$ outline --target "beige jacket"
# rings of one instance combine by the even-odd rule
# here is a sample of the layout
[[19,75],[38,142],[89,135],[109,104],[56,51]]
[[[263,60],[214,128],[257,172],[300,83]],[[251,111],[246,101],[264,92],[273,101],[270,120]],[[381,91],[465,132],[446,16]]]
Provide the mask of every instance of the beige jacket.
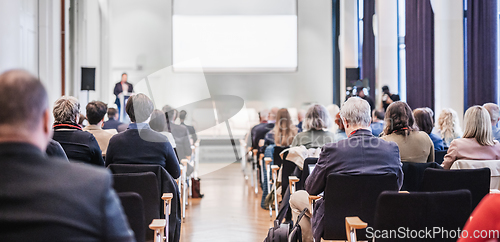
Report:
[[393,133],[393,134],[386,135],[381,138],[387,141],[392,141],[397,143],[400,152],[401,162],[412,162],[419,163],[434,162],[434,147],[433,143],[428,134],[422,131],[412,131],[409,136],[405,136]]
[[442,164],[445,169],[450,169],[450,168],[456,160],[500,160],[500,143],[496,140],[494,146],[483,146],[478,143],[474,138],[460,138],[452,141]]
[[116,129],[103,130],[100,126],[96,125],[89,125],[82,129],[94,135],[95,139],[96,139],[101,150],[103,155],[105,155],[108,147],[109,141],[113,135],[117,133]]

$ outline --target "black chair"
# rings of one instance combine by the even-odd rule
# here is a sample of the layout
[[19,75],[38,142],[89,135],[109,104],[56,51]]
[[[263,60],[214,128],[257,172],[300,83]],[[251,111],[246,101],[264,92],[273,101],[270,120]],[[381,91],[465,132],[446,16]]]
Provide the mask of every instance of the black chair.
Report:
[[[163,167],[159,165],[133,164],[112,164],[107,167],[114,174],[132,173],[145,172],[153,172],[156,176],[157,182],[159,186],[158,194],[168,193],[172,193],[173,197],[170,203],[171,208],[171,212],[169,218],[169,242],[178,242],[180,239],[180,235],[182,215],[181,210],[180,194],[177,183]],[[164,218],[164,206],[160,202],[160,212],[161,210],[160,218]],[[146,220],[146,222],[152,222],[147,220]]]
[[[375,241],[456,241],[459,234],[457,230],[461,231],[469,217],[471,210],[471,193],[467,190],[456,190],[458,191],[434,192],[413,192],[409,193],[387,192],[383,192],[378,198],[374,222],[372,231],[393,231],[390,238],[379,238],[384,235],[373,233],[367,236],[376,235]],[[417,234],[420,230],[432,230],[435,228],[449,232],[447,236],[440,233],[428,235],[423,233]],[[399,233],[400,228],[404,228],[403,233]],[[408,233],[405,231],[413,231]]]
[[[374,175],[357,175],[353,176],[349,175],[331,174],[327,177],[327,182],[324,194],[325,212],[323,220],[324,226],[323,239],[328,240],[347,240],[345,225],[345,217],[357,216],[369,224],[373,224],[375,213],[376,201],[381,192],[386,191],[399,191],[396,174]],[[364,229],[357,230],[358,238],[366,240],[366,234]]]
[[297,166],[296,164],[290,161],[286,160],[286,157],[287,153],[284,154],[284,158],[282,161],[282,166],[281,175],[282,173],[281,182],[282,180],[281,186],[282,188],[281,193],[282,197],[284,197],[287,187],[288,189],[289,183],[289,176],[291,176],[296,168]]
[[134,192],[122,192],[117,194],[120,199],[124,212],[127,217],[130,226],[134,233],[137,242],[145,242],[145,232],[144,223],[145,225],[144,209],[139,209],[144,207],[143,201],[141,196]]
[[318,160],[318,158],[306,158],[304,161],[303,169],[302,170],[300,176],[298,176],[300,179],[300,181],[296,183],[296,186],[297,190],[304,190],[305,188],[305,182],[311,171],[309,169],[309,165],[312,164],[316,164]]
[[281,166],[283,161],[283,159],[281,159],[280,153],[284,150],[290,147],[288,146],[283,147],[281,146],[275,146],[274,149],[273,157],[273,161],[274,165]]
[[444,157],[447,153],[448,150],[446,149],[444,150],[438,150],[440,151],[436,150],[435,153],[435,157],[434,161],[440,165],[441,165],[444,159]]
[[442,169],[442,168],[439,164],[435,162],[425,163],[403,162],[402,169],[404,174],[404,178],[403,183],[401,190],[404,191],[419,191],[422,181],[424,172],[427,168],[431,168]]
[[421,190],[427,192],[448,191],[466,189],[470,191],[472,198],[472,210],[474,209],[484,196],[488,194],[490,190],[490,172],[489,168],[483,168],[479,169],[473,169],[451,170],[429,169],[425,169]]
[[[113,174],[114,184],[114,188],[118,193],[125,192],[132,192],[136,193],[140,195],[142,199],[144,204],[143,209],[145,222],[143,223],[144,231],[148,231],[149,223],[155,219],[160,219],[160,206],[161,202],[160,196],[158,192],[158,186],[156,177],[153,172],[144,172],[142,173],[135,173]],[[149,233],[146,233],[145,240],[153,240],[153,234]]]

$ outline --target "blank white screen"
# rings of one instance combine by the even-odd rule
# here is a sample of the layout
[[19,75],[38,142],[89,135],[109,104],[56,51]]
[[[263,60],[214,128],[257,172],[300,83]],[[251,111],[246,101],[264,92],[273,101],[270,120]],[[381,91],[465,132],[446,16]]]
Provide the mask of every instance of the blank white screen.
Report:
[[291,15],[204,15],[173,15],[173,67],[175,71],[190,71],[199,67],[193,66],[187,60],[199,58],[204,71],[213,72],[260,72],[264,71],[283,72],[289,72],[297,70],[297,15]]

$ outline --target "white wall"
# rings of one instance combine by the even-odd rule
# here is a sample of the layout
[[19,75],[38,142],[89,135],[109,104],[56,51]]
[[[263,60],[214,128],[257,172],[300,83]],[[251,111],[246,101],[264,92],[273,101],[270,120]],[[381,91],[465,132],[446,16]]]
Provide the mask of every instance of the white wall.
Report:
[[381,102],[381,86],[388,85],[392,93],[398,93],[398,81],[397,38],[397,0],[376,0],[376,11],[374,25],[374,30],[376,42],[376,102],[379,106]]
[[464,64],[463,21],[463,0],[439,0],[437,1],[431,1],[434,12],[434,24],[435,32],[434,37],[435,43],[434,54],[435,62],[435,106],[436,120],[443,108],[452,108],[457,112],[460,119],[460,123],[463,127],[464,99]]
[[[208,86],[212,95],[222,94],[235,95],[244,99],[248,107],[259,108],[274,106],[287,106],[300,107],[305,102],[318,102],[326,105],[332,102],[333,97],[332,50],[332,24],[331,1],[325,0],[310,1],[298,0],[298,36],[299,48],[298,52],[299,64],[298,71],[293,73],[261,73],[255,74],[215,73],[205,74]],[[171,65],[171,1],[149,0],[142,1],[126,0],[109,0],[110,16],[110,24],[111,72],[106,84],[110,89],[108,93],[103,93],[101,97],[109,102],[114,99],[112,92],[114,85],[120,78],[121,72],[129,72],[129,80],[133,83],[158,70]]]

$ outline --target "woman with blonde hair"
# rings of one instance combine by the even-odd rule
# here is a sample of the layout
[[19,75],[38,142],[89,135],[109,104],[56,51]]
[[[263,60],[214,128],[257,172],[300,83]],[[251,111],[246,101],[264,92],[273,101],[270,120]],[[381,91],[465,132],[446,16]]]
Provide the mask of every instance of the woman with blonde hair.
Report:
[[471,160],[500,160],[500,142],[493,140],[492,131],[489,112],[483,107],[479,106],[472,106],[466,111],[464,119],[465,127],[463,138],[456,139],[452,141],[447,153],[444,158],[443,165],[444,169],[449,169],[456,160],[464,159]]
[[276,123],[273,129],[266,134],[265,138],[266,144],[273,144],[273,143],[277,146],[289,146],[292,142],[294,138],[297,133],[297,127],[293,125],[291,117],[287,109],[286,108],[282,108],[277,111]]
[[455,110],[448,108],[442,110],[439,116],[437,123],[438,134],[442,139],[445,147],[449,147],[452,140],[462,137],[462,131],[459,124],[458,116]]

